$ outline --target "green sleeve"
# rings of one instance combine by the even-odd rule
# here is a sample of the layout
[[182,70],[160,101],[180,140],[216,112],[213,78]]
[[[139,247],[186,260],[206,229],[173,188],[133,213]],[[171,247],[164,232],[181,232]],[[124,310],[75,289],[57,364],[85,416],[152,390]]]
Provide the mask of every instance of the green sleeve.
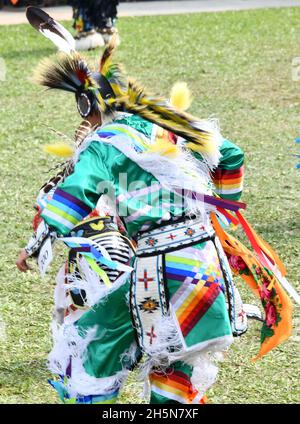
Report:
[[218,167],[222,169],[230,170],[234,170],[238,169],[243,166],[244,160],[244,154],[240,147],[239,147],[232,142],[228,140],[224,139],[220,147],[220,152],[222,156]]
[[99,198],[104,192],[106,187],[110,184],[109,174],[106,168],[100,142],[93,142],[80,154],[79,159],[74,168],[74,172],[66,178],[64,182],[57,187],[52,197],[48,200],[46,205],[41,214],[42,217],[52,229],[56,230],[60,234],[68,234],[72,228],[93,210],[96,205]]
[[244,154],[241,149],[229,140],[224,139],[220,147],[221,158],[218,166],[212,175],[213,182],[215,187],[215,191],[221,198],[238,201],[242,195],[244,175]]

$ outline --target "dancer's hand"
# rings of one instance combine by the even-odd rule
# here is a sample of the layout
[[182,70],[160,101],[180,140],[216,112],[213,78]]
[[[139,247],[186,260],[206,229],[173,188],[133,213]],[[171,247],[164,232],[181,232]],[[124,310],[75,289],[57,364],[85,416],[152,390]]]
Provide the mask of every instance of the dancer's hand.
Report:
[[17,260],[16,263],[17,268],[22,272],[26,272],[32,268],[26,262],[29,256],[25,250],[26,249],[22,249],[22,250],[19,255]]

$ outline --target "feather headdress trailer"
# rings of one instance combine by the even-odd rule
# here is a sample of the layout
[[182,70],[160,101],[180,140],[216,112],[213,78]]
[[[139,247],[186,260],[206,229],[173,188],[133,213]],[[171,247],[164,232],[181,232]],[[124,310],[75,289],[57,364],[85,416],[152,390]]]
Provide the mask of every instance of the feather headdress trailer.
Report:
[[179,136],[188,141],[186,146],[192,150],[199,152],[203,155],[218,156],[218,147],[220,134],[215,128],[206,121],[201,121],[197,118],[187,113],[175,108],[163,99],[151,97],[136,81],[130,79],[127,92],[121,97],[109,100],[110,105],[117,110],[124,111],[141,116],[143,118]]

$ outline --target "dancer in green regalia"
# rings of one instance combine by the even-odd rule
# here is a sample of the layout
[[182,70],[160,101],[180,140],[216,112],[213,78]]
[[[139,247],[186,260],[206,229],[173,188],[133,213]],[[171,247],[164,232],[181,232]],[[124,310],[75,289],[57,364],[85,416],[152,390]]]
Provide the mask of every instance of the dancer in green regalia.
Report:
[[[114,403],[130,370],[137,366],[145,380],[151,403],[205,403],[205,392],[215,382],[217,371],[216,358],[232,344],[234,338],[247,330],[247,311],[233,282],[229,263],[211,221],[211,212],[218,216],[219,222],[228,222],[231,213],[244,205],[236,201],[241,197],[243,178],[243,151],[220,135],[215,122],[200,120],[184,112],[189,103],[189,95],[184,84],[177,84],[172,92],[170,101],[152,97],[134,81],[126,79],[119,65],[112,62],[114,39],[104,51],[98,71],[92,72],[83,58],[74,51],[73,41],[65,29],[36,8],[28,8],[27,15],[30,22],[41,32],[56,43],[64,52],[51,62],[43,62],[36,72],[35,79],[42,86],[74,92],[79,113],[86,121],[78,128],[74,153],[58,174],[44,185],[37,199],[34,235],[18,258],[17,265],[21,271],[26,271],[28,257],[39,257],[40,269],[44,272],[54,243],[63,242],[70,248],[68,257],[58,274],[55,295],[55,319],[53,323],[54,346],[49,356],[49,368],[57,376],[51,383],[64,403]],[[51,146],[50,150],[63,150],[61,146]],[[139,365],[142,355],[146,359]],[[257,317],[256,309],[251,313]]]

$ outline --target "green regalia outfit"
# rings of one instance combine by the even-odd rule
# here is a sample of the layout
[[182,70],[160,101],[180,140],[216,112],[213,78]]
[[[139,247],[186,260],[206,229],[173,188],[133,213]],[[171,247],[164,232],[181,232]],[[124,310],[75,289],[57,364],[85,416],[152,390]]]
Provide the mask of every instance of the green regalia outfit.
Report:
[[[109,218],[93,217],[83,222],[84,215],[78,217],[78,207],[86,214],[94,210],[106,190],[110,190],[110,199],[114,199],[126,230],[126,234],[119,252],[129,259],[130,246],[126,238],[136,240],[137,246],[135,257],[132,261],[133,272],[124,273],[114,280],[110,288],[105,285],[100,274],[83,271],[80,266],[72,270],[72,277],[62,269],[56,291],[56,310],[65,310],[63,322],[55,336],[55,346],[49,357],[50,370],[61,376],[61,381],[51,382],[66,402],[114,402],[128,372],[139,360],[142,353],[146,353],[148,358],[141,368],[149,374],[151,389],[151,401],[155,403],[176,402],[184,403],[201,402],[205,391],[215,378],[216,369],[207,352],[220,351],[232,343],[232,330],[225,300],[225,282],[218,255],[222,255],[222,250],[216,243],[212,227],[200,217],[189,218],[185,216],[184,197],[164,189],[155,175],[145,171],[129,156],[131,152],[146,158],[148,146],[153,143],[159,127],[134,115],[120,114],[115,119],[92,132],[85,140],[72,173],[49,195],[38,200],[41,207],[41,216],[51,229],[64,236],[64,240],[71,248],[70,252],[77,252],[79,262],[84,260],[83,244],[76,244],[76,238],[99,237],[99,222],[103,222],[105,226],[114,226]],[[241,150],[225,139],[220,148],[225,152],[232,150],[231,160],[240,166]],[[203,381],[197,382],[198,391],[191,380],[195,371],[202,374]],[[152,369],[167,367],[167,376]],[[96,297],[94,286],[102,284],[103,288]],[[120,261],[120,257],[111,249],[111,259]],[[98,242],[107,249],[108,238],[103,244],[100,236]],[[86,278],[74,278],[80,271]],[[86,308],[86,299],[93,299]],[[77,299],[73,292],[80,289]],[[69,280],[66,285],[66,273]],[[72,292],[68,292],[72,283]]]
[[92,129],[80,139],[73,157],[56,177],[43,187],[37,200],[38,215],[36,232],[27,247],[29,255],[37,255],[46,238],[63,242],[70,248],[68,259],[58,274],[55,295],[55,319],[53,323],[54,346],[49,356],[49,368],[58,377],[51,382],[64,403],[114,403],[129,371],[138,365],[148,388],[151,403],[205,403],[205,391],[215,382],[217,371],[215,361],[219,353],[231,345],[233,337],[243,334],[247,328],[247,316],[232,277],[226,255],[211,223],[210,215],[212,211],[224,221],[228,215],[227,210],[238,210],[243,178],[243,153],[237,146],[221,137],[214,123],[201,121],[180,111],[161,99],[153,99],[132,81],[124,83],[118,66],[111,63],[112,44],[103,53],[99,74],[92,74],[83,59],[71,50],[51,65],[45,63],[39,71],[38,81],[43,85],[75,92],[79,111],[83,117],[96,110],[100,111],[104,123]]

